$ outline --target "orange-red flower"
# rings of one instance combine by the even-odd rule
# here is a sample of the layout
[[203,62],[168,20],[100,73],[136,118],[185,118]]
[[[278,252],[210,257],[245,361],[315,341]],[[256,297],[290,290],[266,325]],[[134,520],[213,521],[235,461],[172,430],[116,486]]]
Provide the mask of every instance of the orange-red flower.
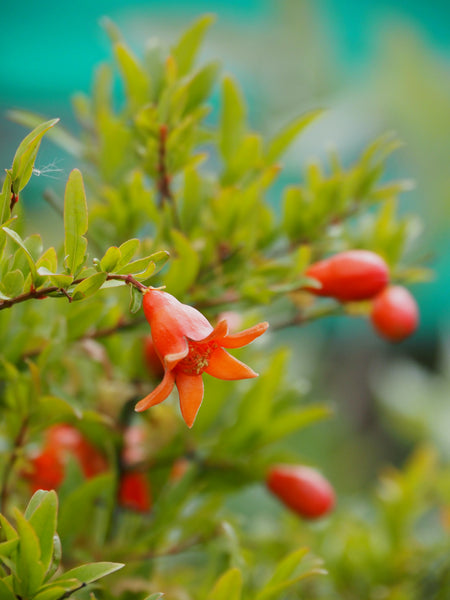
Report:
[[176,384],[179,393],[181,413],[188,427],[192,427],[203,398],[204,391],[202,376],[203,372],[223,380],[236,380],[256,377],[257,373],[246,365],[230,355],[224,348],[237,348],[245,346],[264,333],[268,327],[268,322],[263,322],[239,333],[229,334],[227,321],[223,320],[214,328],[200,312],[191,306],[183,304],[167,292],[150,288],[144,293],[143,307],[146,318],[150,325],[155,349],[164,366],[164,376],[162,382],[146,397],[136,404],[135,410],[140,412],[160,403],[166,399]]

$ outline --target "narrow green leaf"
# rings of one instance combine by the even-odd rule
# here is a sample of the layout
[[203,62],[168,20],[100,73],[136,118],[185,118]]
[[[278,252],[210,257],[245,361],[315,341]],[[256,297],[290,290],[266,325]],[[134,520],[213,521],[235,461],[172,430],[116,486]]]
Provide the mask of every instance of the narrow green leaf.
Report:
[[15,193],[19,193],[23,189],[30,179],[38,149],[42,138],[45,133],[59,121],[59,119],[53,119],[40,124],[31,132],[26,136],[19,146],[14,157],[11,172],[12,182]]
[[133,257],[139,249],[140,245],[139,239],[134,238],[129,240],[128,240],[122,244],[119,248],[121,255],[121,259],[117,266],[121,267],[126,265]]
[[97,273],[85,279],[77,285],[74,289],[72,293],[72,299],[75,301],[84,299],[92,295],[101,288],[107,277],[107,273]]
[[108,248],[108,249],[103,257],[100,262],[100,266],[101,270],[108,273],[113,272],[116,267],[120,262],[122,258],[121,252],[119,248],[115,246]]
[[58,264],[56,251],[54,247],[49,247],[36,262],[36,266],[39,274],[39,268],[42,267],[48,268],[47,269],[52,272],[55,273],[57,269],[57,264]]
[[18,268],[14,270],[9,272],[5,275],[1,281],[1,286],[4,292],[10,297],[14,297],[19,295],[23,291],[24,285],[25,280],[23,274]]
[[4,515],[0,514],[0,525],[4,535],[5,536],[7,541],[14,540],[18,539],[18,534],[14,527],[11,524]]
[[0,598],[3,600],[17,600],[17,597],[4,581],[5,580],[0,580]]
[[58,499],[54,490],[42,493],[36,492],[30,501],[29,505],[25,514],[37,535],[40,543],[41,553],[41,560],[47,573],[52,560],[53,552],[53,539],[56,532],[57,519]]
[[14,511],[19,537],[19,542],[17,552],[17,561],[16,565],[17,569],[18,587],[21,595],[25,597],[33,596],[36,593],[43,581],[45,573],[45,569],[41,561],[41,551],[38,537],[33,527],[17,509]]
[[155,593],[153,594],[152,594],[143,600],[160,600],[164,595],[164,593]]
[[65,260],[65,265],[70,274],[76,275],[80,268],[84,264],[87,245],[87,241],[84,235],[87,231],[88,227],[88,212],[83,180],[80,170],[74,169],[70,174],[66,187],[64,203],[64,218],[65,238],[64,242]]
[[129,309],[132,314],[134,314],[138,312],[141,308],[142,304],[143,294],[133,286],[130,286],[130,305]]
[[216,61],[206,65],[195,74],[189,82],[186,89],[187,95],[186,104],[184,110],[184,114],[189,114],[207,99],[210,95],[213,87],[217,80],[220,67],[220,63]]
[[266,587],[256,596],[255,600],[278,600],[286,589],[291,588],[309,577],[316,575],[322,575],[327,574],[325,570],[318,568],[313,568],[295,577],[270,586]]
[[240,600],[242,591],[242,575],[239,569],[233,567],[220,577],[208,597],[208,600]]
[[285,127],[269,142],[266,153],[266,162],[270,164],[276,161],[288,148],[302,131],[319,116],[325,112],[321,109],[317,109],[309,112],[297,118]]
[[6,541],[0,543],[0,557],[10,557],[12,553],[16,548],[18,544],[19,539],[18,536],[14,539],[13,539]]
[[308,548],[303,547],[293,552],[283,559],[277,565],[274,574],[267,583],[266,587],[280,583],[291,577],[309,551]]
[[40,276],[48,276],[52,284],[58,287],[65,289],[69,287],[73,281],[73,276],[71,275],[56,273],[51,272],[50,270],[45,267],[40,267],[37,271]]
[[16,244],[20,247],[24,254],[30,269],[33,283],[37,277],[37,271],[35,263],[33,258],[31,254],[27,248],[24,242],[17,232],[8,228],[8,227],[3,226],[3,230],[10,238],[14,240]]
[[155,268],[155,265],[151,257],[144,257],[131,262],[116,271],[117,274],[129,274],[134,275],[146,273],[150,268],[150,274],[154,272]]
[[124,567],[125,565],[121,563],[107,562],[99,562],[97,563],[92,563],[73,568],[54,580],[55,583],[61,582],[67,579],[76,579],[82,583],[88,584],[108,575]]
[[198,51],[206,33],[209,28],[216,20],[214,15],[205,15],[200,18],[191,26],[187,30],[182,36],[176,45],[172,49],[172,55],[176,62],[179,77],[182,77],[190,71],[194,63]]
[[176,296],[185,292],[194,282],[200,266],[200,260],[197,252],[193,247],[189,240],[183,234],[176,230],[172,230],[171,235],[177,257],[172,260],[170,264],[170,268],[165,278],[165,283],[172,293]]
[[[82,156],[83,147],[80,141],[67,130],[61,126],[56,127],[58,128],[48,131],[48,138],[57,145],[74,156],[78,157]],[[9,110],[7,113],[7,117],[12,121],[30,128],[33,128],[39,125],[42,121],[42,117],[34,113],[23,110]]]
[[140,64],[137,59],[123,42],[119,42],[114,45],[114,52],[126,89],[126,95],[130,105],[135,109],[150,101],[150,77]]
[[246,128],[246,108],[240,92],[236,84],[230,77],[226,77],[223,82],[222,95],[222,110],[220,124],[220,131],[219,144],[222,155],[226,161],[231,160],[241,144]]
[[11,186],[12,182],[11,175],[7,171],[5,179],[3,183],[2,190],[0,196],[0,226],[4,223],[9,219],[10,215],[11,193]]
[[61,600],[61,598],[68,597],[64,595],[71,589],[75,590],[80,585],[74,581],[73,583],[73,587],[69,588],[60,586],[52,586],[40,591],[37,595],[33,597],[33,600]]

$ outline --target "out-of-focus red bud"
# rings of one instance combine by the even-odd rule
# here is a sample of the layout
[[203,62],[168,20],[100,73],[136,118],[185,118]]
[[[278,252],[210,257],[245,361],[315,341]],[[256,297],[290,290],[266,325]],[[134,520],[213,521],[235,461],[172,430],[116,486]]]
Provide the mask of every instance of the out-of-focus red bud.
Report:
[[275,465],[269,470],[266,480],[267,487],[290,509],[304,518],[309,519],[315,519],[326,515],[333,507],[335,503],[335,494],[332,486],[319,472],[312,468],[306,466],[284,465]]
[[64,463],[61,457],[55,449],[49,447],[39,454],[31,458],[28,468],[23,471],[22,475],[30,483],[31,492],[33,493],[40,489],[47,490],[56,490],[62,483],[65,474]]
[[310,265],[305,274],[309,277],[313,278],[320,282],[322,287],[318,289],[314,288],[305,288],[315,295],[332,297],[342,302],[351,301],[357,301],[371,298],[385,288],[389,279],[389,269],[382,257],[370,251],[364,250],[351,250],[342,252],[323,260]]
[[120,481],[119,492],[119,504],[123,507],[139,512],[147,512],[151,509],[152,503],[151,492],[149,483],[144,473],[130,471],[123,474]]
[[383,337],[394,342],[399,342],[411,335],[416,330],[419,320],[419,312],[417,304],[414,298],[407,289],[402,286],[392,286],[381,292],[374,300],[370,316],[372,324],[378,333]]

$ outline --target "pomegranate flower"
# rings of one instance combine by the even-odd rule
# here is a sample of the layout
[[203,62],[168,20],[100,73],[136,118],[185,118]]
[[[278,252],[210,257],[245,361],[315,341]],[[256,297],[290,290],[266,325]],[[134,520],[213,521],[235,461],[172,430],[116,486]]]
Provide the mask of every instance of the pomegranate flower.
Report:
[[268,322],[263,322],[239,333],[229,334],[227,321],[223,320],[214,328],[200,312],[191,306],[183,304],[170,294],[160,290],[150,288],[144,293],[143,307],[146,318],[150,325],[155,349],[164,367],[164,377],[160,384],[146,397],[137,403],[135,410],[141,412],[164,401],[176,384],[179,394],[181,413],[188,427],[192,427],[203,399],[204,392],[202,374],[204,372],[217,378],[227,380],[236,380],[256,377],[257,373],[246,365],[230,355],[224,348],[237,348],[245,346],[264,333],[268,327]]

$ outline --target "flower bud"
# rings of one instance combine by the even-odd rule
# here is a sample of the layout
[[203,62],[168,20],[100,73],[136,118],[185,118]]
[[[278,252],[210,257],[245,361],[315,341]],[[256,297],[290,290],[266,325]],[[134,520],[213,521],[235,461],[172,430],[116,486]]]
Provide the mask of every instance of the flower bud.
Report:
[[316,470],[307,466],[285,465],[275,465],[268,471],[266,483],[271,492],[280,499],[283,504],[302,517],[308,519],[313,519],[321,517],[328,513],[335,505],[335,493],[330,483]]
[[399,342],[411,335],[417,329],[419,318],[419,313],[417,304],[414,298],[407,289],[401,286],[391,286],[380,293],[374,300],[370,316],[372,324],[377,332],[383,337],[394,342]]
[[321,285],[320,289],[312,288],[306,288],[315,295],[332,297],[342,302],[363,300],[371,298],[385,288],[389,279],[389,272],[388,267],[382,257],[370,251],[364,250],[351,250],[342,252],[323,260],[310,265],[305,274],[309,277],[317,280]]

